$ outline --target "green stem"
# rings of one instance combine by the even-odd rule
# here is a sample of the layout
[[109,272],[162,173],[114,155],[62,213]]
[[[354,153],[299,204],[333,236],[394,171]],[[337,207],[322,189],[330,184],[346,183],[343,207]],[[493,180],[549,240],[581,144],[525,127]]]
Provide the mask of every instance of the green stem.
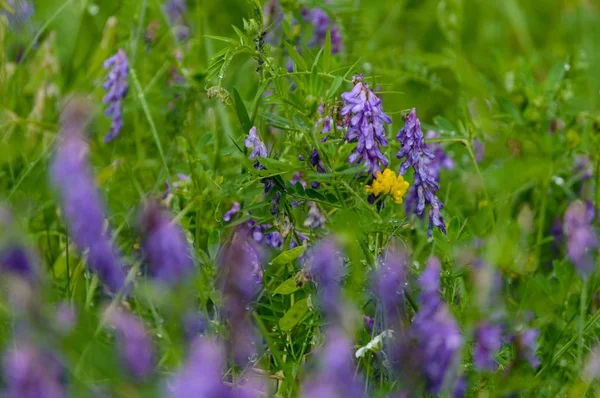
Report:
[[594,224],[597,228],[599,225],[599,218],[597,213],[599,208],[600,208],[600,158],[596,161],[595,176],[596,177],[595,184],[594,215]]

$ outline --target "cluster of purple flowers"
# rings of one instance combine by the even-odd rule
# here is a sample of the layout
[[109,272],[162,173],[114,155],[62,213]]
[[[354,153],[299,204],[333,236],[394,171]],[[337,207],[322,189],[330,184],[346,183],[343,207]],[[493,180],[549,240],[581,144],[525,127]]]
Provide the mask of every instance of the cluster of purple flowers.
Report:
[[167,0],[164,5],[164,9],[174,30],[176,39],[179,41],[183,41],[189,38],[189,29],[184,20],[184,16],[187,11],[187,7],[186,0]]
[[398,159],[406,158],[401,165],[398,173],[404,175],[411,166],[414,171],[414,180],[412,188],[416,193],[416,203],[415,212],[418,216],[423,217],[426,205],[430,205],[428,234],[431,236],[434,226],[438,228],[445,233],[446,227],[441,212],[443,208],[443,204],[436,195],[439,188],[438,180],[439,178],[439,168],[437,173],[430,168],[430,163],[436,158],[430,151],[425,144],[420,122],[416,115],[416,109],[413,108],[410,113],[406,118],[404,127],[397,134],[396,139],[401,143],[401,149],[397,155]]
[[317,46],[321,47],[325,43],[327,32],[329,29],[331,40],[331,50],[334,55],[342,51],[343,51],[343,45],[342,36],[339,28],[324,10],[318,7],[316,7],[309,10],[306,8],[302,8],[302,15],[305,22],[309,22],[313,27],[313,38],[309,45],[310,47]]
[[306,269],[307,273],[317,285],[318,298],[321,306],[326,317],[333,319],[338,319],[340,315],[342,298],[341,294],[342,266],[342,255],[338,246],[332,240],[323,240],[312,248],[312,250],[308,257],[308,263]]
[[127,96],[129,87],[128,83],[129,65],[127,56],[124,50],[120,49],[115,55],[107,59],[104,63],[104,68],[111,69],[107,79],[103,86],[107,92],[103,98],[103,102],[108,105],[104,115],[113,119],[109,133],[104,138],[105,142],[109,142],[115,139],[119,134],[123,126],[122,101]]
[[368,172],[373,175],[382,170],[382,166],[386,166],[390,163],[381,151],[380,146],[386,146],[388,141],[385,135],[385,124],[391,124],[392,120],[383,110],[381,99],[371,90],[361,74],[353,77],[354,87],[351,91],[341,94],[345,104],[341,112],[341,116],[351,116],[349,119],[346,140],[350,142],[357,141],[357,146],[348,159],[351,164],[357,163],[368,165]]
[[567,241],[567,253],[569,258],[576,267],[580,274],[585,277],[589,276],[593,271],[595,263],[595,252],[598,248],[598,240],[592,228],[593,212],[591,214],[591,218],[586,204],[580,201],[576,201],[570,204],[564,216],[563,227],[563,231]]

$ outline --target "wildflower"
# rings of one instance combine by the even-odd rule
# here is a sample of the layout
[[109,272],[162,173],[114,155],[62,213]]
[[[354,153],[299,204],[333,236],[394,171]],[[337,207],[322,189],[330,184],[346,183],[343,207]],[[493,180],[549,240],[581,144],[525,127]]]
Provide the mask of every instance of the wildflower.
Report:
[[448,307],[443,301],[439,293],[441,268],[438,258],[431,257],[428,264],[419,281],[421,292],[419,299],[421,305],[419,311],[415,316],[412,327],[412,334],[417,343],[417,353],[421,371],[426,381],[428,392],[432,394],[439,394],[448,381],[452,372],[453,365],[457,363],[463,341],[460,330]]
[[410,184],[404,180],[403,176],[399,175],[397,177],[391,169],[385,169],[383,173],[378,171],[375,179],[370,186],[368,184],[365,188],[366,192],[372,194],[377,197],[382,194],[386,195],[390,194],[395,202],[399,204],[403,201],[403,197],[406,193]]
[[151,277],[159,282],[166,284],[172,284],[183,281],[194,269],[194,265],[189,244],[181,227],[173,222],[167,212],[161,208],[157,202],[151,201],[144,206],[139,217],[139,231],[143,238],[142,243],[143,251],[148,263],[148,270]]
[[77,321],[77,314],[73,306],[66,300],[64,300],[57,305],[55,316],[55,323],[60,332],[64,333],[68,333],[73,329]]
[[222,381],[222,372],[225,362],[223,348],[214,341],[200,337],[195,339],[191,347],[190,354],[185,364],[166,384],[166,395],[171,398],[187,398],[191,397],[200,398],[229,397],[230,393],[228,389]]
[[262,268],[257,250],[248,238],[249,232],[247,226],[241,225],[236,229],[230,243],[221,250],[218,260],[220,267],[219,279],[223,295],[222,312],[228,323],[230,333],[228,350],[240,366],[245,366],[255,353],[255,347],[256,342],[250,316],[251,312],[250,302],[258,291],[257,285],[262,281]]
[[319,300],[324,313],[327,317],[336,319],[339,316],[341,303],[342,256],[338,247],[333,241],[328,240],[324,240],[314,247],[308,258],[307,272],[315,282],[317,286]]
[[401,250],[398,246],[390,246],[386,251],[384,256],[380,259],[378,268],[374,283],[374,290],[381,303],[386,328],[395,328],[400,318],[404,313],[404,292],[405,274],[404,270],[408,260],[405,252]]
[[189,36],[189,29],[184,20],[184,16],[187,11],[187,6],[185,0],[167,0],[164,6],[165,11],[168,17],[169,21],[173,28],[175,36],[178,41],[182,41],[186,40]]
[[580,201],[575,201],[570,204],[565,214],[563,224],[563,230],[567,240],[567,253],[569,258],[577,268],[580,274],[585,277],[589,276],[593,272],[595,261],[595,256],[594,251],[598,246],[598,241],[596,236],[592,229],[591,224],[592,218],[585,204]]
[[146,379],[154,369],[154,361],[155,351],[153,343],[144,326],[140,320],[130,313],[113,309],[109,309],[105,314],[108,324],[116,330],[118,353],[124,366],[130,373],[134,377],[138,379]]
[[478,138],[476,138],[473,143],[473,149],[475,156],[476,162],[479,163],[481,162],[485,154],[485,147],[483,141]]
[[436,177],[431,171],[427,163],[435,158],[425,145],[424,139],[419,120],[416,116],[416,111],[414,107],[407,117],[404,126],[398,133],[396,139],[401,143],[401,149],[397,155],[398,159],[406,158],[400,166],[399,173],[403,175],[407,172],[408,168],[412,167],[414,171],[414,182],[413,186],[416,191],[417,203],[415,211],[418,216],[423,216],[425,210],[426,204],[430,205],[428,235],[431,235],[434,226],[439,228],[442,232],[446,232],[444,221],[441,212],[443,205],[436,195],[439,187]]
[[306,188],[307,184],[305,180],[304,181],[303,173],[301,172],[296,172],[292,177],[291,181],[290,179],[291,184],[295,186],[295,185],[299,183],[303,188]]
[[67,397],[67,389],[65,384],[66,374],[64,366],[52,353],[41,349],[33,341],[17,340],[5,354],[2,363],[4,388],[1,395],[6,398],[58,398]]
[[363,318],[364,323],[369,332],[370,333],[374,332],[373,331],[375,321],[374,318],[364,315]]
[[495,354],[499,351],[502,345],[503,328],[502,325],[489,323],[489,322],[484,321],[479,324],[475,332],[475,346],[473,356],[473,360],[476,367],[481,370],[487,370],[492,371],[496,370],[498,366],[494,358]]
[[85,137],[85,126],[89,113],[87,108],[80,101],[72,100],[63,111],[60,141],[51,168],[51,179],[55,187],[59,190],[66,220],[69,226],[70,236],[82,252],[87,252],[87,263],[91,270],[97,273],[110,290],[114,292],[122,288],[125,281],[125,276],[121,267],[119,259],[110,240],[110,235],[106,232],[104,227],[105,213],[103,204],[95,186],[89,163],[89,149]]
[[309,211],[303,225],[307,228],[314,229],[323,227],[326,221],[326,218],[317,204],[313,202],[309,202]]
[[365,389],[360,377],[355,377],[355,368],[353,362],[353,349],[352,342],[346,337],[341,329],[334,327],[327,331],[325,343],[319,355],[319,364],[318,371],[303,384],[300,396],[303,398],[318,398],[322,397],[341,398],[360,398],[365,397]]
[[391,124],[391,119],[383,110],[381,104],[381,99],[369,88],[368,84],[363,82],[364,78],[362,74],[354,76],[353,81],[355,85],[352,91],[341,94],[345,104],[341,112],[341,116],[349,116],[348,129],[346,137],[346,141],[351,142],[356,140],[358,143],[354,151],[349,158],[349,162],[352,164],[356,162],[363,163],[368,166],[368,172],[374,175],[381,170],[380,165],[387,166],[389,162],[380,150],[379,145],[387,146],[388,142],[385,133],[384,123]]
[[527,361],[533,368],[537,368],[539,366],[540,362],[536,355],[537,347],[537,339],[539,335],[539,331],[536,329],[524,329],[518,333],[515,339],[515,342],[517,350],[517,355],[520,360]]
[[313,34],[314,36],[312,40],[309,44],[311,47],[316,45],[322,47],[325,43],[327,31],[330,30],[331,46],[331,50],[332,54],[337,54],[343,50],[343,43],[339,27],[334,23],[323,9],[316,7],[309,11],[303,8],[303,16],[304,20],[311,23],[313,27]]
[[107,59],[104,63],[104,69],[112,68],[103,87],[107,92],[103,98],[103,102],[108,105],[104,115],[113,119],[109,133],[104,138],[104,142],[109,142],[115,139],[119,134],[123,126],[122,103],[123,99],[127,96],[128,90],[128,77],[129,69],[127,55],[121,48],[115,55]]
[[237,214],[240,210],[240,203],[238,202],[234,202],[231,208],[224,214],[223,219],[225,222],[229,222],[235,214]]
[[39,276],[39,266],[35,258],[25,248],[18,246],[14,246],[3,249],[0,253],[0,275],[5,273],[22,278],[32,283],[38,280]]
[[7,0],[7,5],[13,10],[13,14],[4,9],[0,10],[0,15],[5,15],[9,23],[10,27],[16,30],[19,30],[25,26],[30,27],[30,21],[35,11],[33,4],[26,0]]
[[[246,148],[252,148],[252,151],[249,157],[252,160],[258,157],[267,157],[267,150],[265,145],[260,139],[258,135],[258,130],[254,125],[249,132],[248,136],[244,142]],[[255,165],[255,168],[260,169],[263,167],[257,162]]]

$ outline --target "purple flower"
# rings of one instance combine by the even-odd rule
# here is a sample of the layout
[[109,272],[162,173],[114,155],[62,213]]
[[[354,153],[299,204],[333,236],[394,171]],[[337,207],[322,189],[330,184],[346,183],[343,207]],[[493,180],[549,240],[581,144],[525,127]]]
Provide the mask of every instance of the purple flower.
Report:
[[59,330],[63,333],[68,333],[73,329],[77,322],[77,314],[73,306],[66,300],[64,300],[57,305],[55,316],[55,322]]
[[383,315],[386,328],[392,328],[397,329],[399,320],[404,314],[404,299],[405,269],[408,260],[405,252],[401,250],[398,246],[390,246],[386,251],[385,255],[379,260],[379,267],[375,278],[374,289],[383,309]]
[[118,353],[124,366],[131,375],[138,379],[144,379],[148,377],[153,370],[155,365],[154,359],[155,353],[154,345],[143,324],[139,319],[130,313],[113,309],[109,309],[106,314],[106,318],[110,326],[116,330]]
[[334,23],[323,9],[316,7],[309,11],[303,7],[302,11],[304,20],[311,23],[313,27],[313,40],[309,43],[309,47],[316,46],[322,47],[325,43],[327,31],[330,30],[332,54],[337,54],[343,50],[343,43],[339,27]]
[[0,391],[0,395],[5,398],[58,398],[67,397],[65,382],[66,374],[64,367],[52,353],[41,350],[34,342],[18,340],[11,345],[10,350],[4,354],[2,363],[3,373],[4,389]]
[[224,214],[223,219],[225,222],[229,222],[235,214],[237,214],[240,210],[240,203],[238,202],[234,202],[231,208]]
[[475,345],[473,355],[473,360],[476,367],[480,370],[484,370],[495,371],[498,367],[498,365],[494,359],[494,357],[498,352],[502,346],[504,329],[502,325],[494,324],[484,321],[478,325],[475,331]]
[[32,17],[35,12],[35,8],[29,1],[25,0],[8,0],[7,2],[8,6],[12,8],[14,12],[11,13],[4,9],[0,10],[0,15],[4,15],[6,16],[10,26],[12,29],[19,30],[25,26],[30,26],[30,21]]
[[369,88],[368,84],[363,82],[364,78],[362,74],[354,76],[353,81],[355,85],[352,91],[341,94],[345,104],[341,112],[342,116],[352,115],[349,119],[346,140],[350,142],[357,141],[357,145],[354,151],[348,159],[351,164],[357,162],[368,165],[368,172],[374,175],[383,169],[379,165],[387,166],[389,164],[388,160],[381,151],[379,145],[387,146],[388,141],[385,135],[385,130],[384,123],[391,124],[391,118],[383,111],[380,98]]
[[317,286],[319,300],[325,316],[335,319],[340,315],[341,300],[342,258],[340,250],[334,242],[330,240],[323,240],[315,246],[309,256],[308,261],[307,272],[315,282]]
[[234,233],[231,242],[222,249],[219,255],[220,273],[219,278],[221,289],[223,293],[222,310],[223,316],[227,320],[229,333],[228,350],[240,366],[245,366],[256,351],[255,346],[256,340],[251,320],[252,309],[249,304],[259,290],[259,285],[262,280],[262,268],[257,250],[249,238],[249,232],[247,226],[241,224]]
[[415,209],[415,213],[420,217],[424,215],[426,204],[430,205],[428,235],[431,236],[434,226],[438,228],[445,233],[446,229],[441,212],[443,205],[436,194],[439,188],[436,174],[430,170],[429,163],[436,158],[425,145],[424,139],[419,120],[416,115],[416,111],[414,107],[407,117],[404,126],[398,133],[396,139],[401,143],[401,149],[397,155],[398,159],[406,158],[400,166],[399,173],[403,175],[407,172],[409,167],[412,167],[414,171],[414,179],[413,188],[416,192],[417,203]]
[[516,345],[518,358],[521,360],[527,361],[533,368],[537,368],[540,364],[540,362],[536,355],[537,347],[537,339],[539,335],[539,331],[536,329],[525,329],[518,333],[515,339],[515,343]]
[[363,319],[364,323],[370,333],[374,332],[373,331],[375,319],[365,315],[364,314]]
[[54,159],[51,165],[51,181],[59,191],[64,211],[64,215],[69,227],[68,233],[81,251],[87,253],[87,263],[91,270],[97,273],[102,281],[111,291],[115,292],[123,287],[125,282],[125,275],[120,265],[120,261],[113,247],[109,233],[104,229],[105,215],[104,205],[96,188],[89,162],[89,148],[85,138],[85,127],[89,114],[87,106],[77,100],[72,100],[65,109],[61,117],[62,123],[59,144]]
[[355,376],[355,367],[353,361],[353,349],[352,342],[346,337],[341,329],[336,328],[332,328],[327,332],[325,343],[319,355],[319,369],[302,385],[301,398],[319,398],[323,397],[336,398],[360,398],[365,397],[365,388],[361,379]]
[[186,341],[189,342],[193,341],[196,337],[205,333],[208,327],[208,322],[206,318],[202,315],[198,313],[192,312],[187,312],[182,318],[184,336]]
[[322,228],[326,222],[326,218],[317,204],[313,202],[309,202],[309,211],[306,218],[304,222],[304,227],[314,229]]
[[[252,151],[249,157],[252,160],[258,157],[267,157],[267,150],[265,145],[260,139],[257,128],[254,125],[249,132],[248,136],[244,142],[246,148],[252,148]],[[255,166],[258,170],[260,167]],[[259,166],[261,165],[257,163]]]
[[186,40],[189,36],[189,29],[184,20],[184,16],[187,11],[187,6],[185,0],[167,0],[164,6],[165,11],[168,17],[170,23],[173,27],[177,40],[180,41]]
[[291,184],[295,186],[295,185],[299,183],[303,188],[306,188],[307,184],[303,177],[303,173],[301,172],[295,172],[293,176],[291,180],[290,179]]
[[482,140],[481,140],[477,138],[473,141],[473,149],[475,156],[476,162],[479,163],[481,162],[485,154],[485,146]]
[[190,246],[181,227],[172,221],[166,210],[162,209],[157,202],[150,201],[143,208],[139,217],[139,231],[142,236],[142,248],[148,264],[148,274],[158,282],[170,285],[183,281],[193,272],[194,264],[190,250]]
[[567,253],[569,258],[576,267],[581,275],[585,277],[589,276],[593,272],[595,261],[595,251],[598,246],[598,241],[591,225],[591,217],[586,205],[580,201],[575,201],[570,204],[564,216],[563,227],[563,231],[567,239]]
[[167,381],[165,390],[167,396],[171,398],[226,398],[231,397],[229,390],[222,381],[222,372],[224,365],[224,353],[222,347],[212,340],[199,337],[193,342],[188,359],[182,369]]
[[3,249],[0,253],[0,275],[5,273],[22,278],[31,283],[36,282],[39,278],[39,266],[35,258],[25,248],[18,246],[14,246]]
[[417,341],[416,353],[422,374],[425,378],[428,392],[432,394],[440,394],[444,386],[454,385],[450,383],[454,368],[458,363],[461,348],[463,344],[463,338],[457,323],[439,294],[441,266],[437,258],[431,257],[428,264],[419,281],[421,292],[419,299],[421,306],[413,321],[412,330],[412,336]]
[[129,69],[127,56],[124,50],[120,49],[115,55],[107,59],[104,63],[104,68],[111,69],[106,82],[104,83],[103,87],[107,92],[103,98],[103,102],[108,105],[104,115],[113,119],[109,133],[104,138],[104,142],[109,142],[115,139],[119,134],[123,126],[122,103],[123,99],[127,96],[128,90],[128,79]]

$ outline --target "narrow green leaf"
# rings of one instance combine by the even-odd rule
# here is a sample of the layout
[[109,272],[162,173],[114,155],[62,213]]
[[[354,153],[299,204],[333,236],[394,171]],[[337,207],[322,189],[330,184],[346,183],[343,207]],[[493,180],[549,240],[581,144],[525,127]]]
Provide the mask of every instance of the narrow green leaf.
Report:
[[295,277],[292,277],[283,282],[274,290],[273,294],[276,295],[274,294],[288,295],[300,289],[300,287],[297,283]]
[[331,85],[328,91],[327,95],[328,99],[334,97],[338,89],[339,89],[343,82],[343,78],[339,76],[336,76]]
[[248,132],[252,128],[252,124],[248,115],[248,113],[239,93],[235,87],[233,89],[234,98],[234,102],[236,110],[236,113],[240,122],[242,128],[244,132]]
[[294,62],[298,70],[306,71],[308,68],[307,64],[303,57],[299,54],[295,47],[286,42],[284,42],[284,44],[290,56]]
[[220,231],[218,230],[213,230],[209,236],[208,243],[208,250],[210,258],[214,260],[218,254],[220,242]]
[[203,36],[211,39],[225,42],[233,45],[237,45],[238,43],[237,41],[231,38],[227,37],[210,35],[205,35]]
[[305,249],[304,246],[299,246],[290,250],[282,252],[276,257],[272,260],[270,264],[275,265],[282,265],[290,263],[297,259],[301,255],[302,255]]
[[287,332],[294,328],[299,322],[304,315],[308,312],[309,308],[308,303],[308,299],[303,299],[296,302],[285,314],[279,321],[279,325],[282,330]]
[[330,70],[331,66],[332,55],[331,38],[331,33],[329,29],[328,28],[326,35],[323,52],[323,67],[324,71],[328,72]]

